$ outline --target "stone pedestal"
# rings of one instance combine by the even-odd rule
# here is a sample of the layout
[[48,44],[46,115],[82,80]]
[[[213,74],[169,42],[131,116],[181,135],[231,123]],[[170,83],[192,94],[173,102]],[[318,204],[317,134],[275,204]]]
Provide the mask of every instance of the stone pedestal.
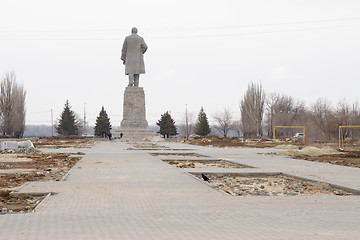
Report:
[[146,119],[145,100],[145,96],[144,91],[142,87],[126,87],[124,94],[123,111],[123,119],[120,126],[120,130],[119,130],[114,133],[114,137],[120,136],[121,131],[123,134],[123,140],[141,140],[147,137],[151,137],[156,135],[155,132],[148,128],[148,123]]

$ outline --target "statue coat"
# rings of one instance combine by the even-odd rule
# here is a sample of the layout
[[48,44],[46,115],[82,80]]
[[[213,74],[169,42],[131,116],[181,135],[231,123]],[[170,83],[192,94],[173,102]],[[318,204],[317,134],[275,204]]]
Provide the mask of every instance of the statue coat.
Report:
[[122,49],[122,53],[121,58],[124,62],[125,66],[125,73],[126,75],[131,74],[144,74],[145,72],[145,68],[143,56],[147,49],[147,45],[145,44],[144,39],[135,33],[134,33],[125,38]]

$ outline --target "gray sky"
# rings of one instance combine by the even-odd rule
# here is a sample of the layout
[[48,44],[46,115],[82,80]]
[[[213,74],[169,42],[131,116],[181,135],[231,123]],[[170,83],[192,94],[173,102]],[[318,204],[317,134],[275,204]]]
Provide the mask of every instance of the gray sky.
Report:
[[215,1],[211,0],[157,0],[153,1],[113,0],[94,1],[88,0],[64,0],[60,1],[42,0],[0,0],[0,75],[14,70],[18,81],[23,83],[27,93],[27,124],[50,124],[50,110],[54,110],[54,118],[58,118],[68,98],[74,111],[83,117],[85,102],[88,122],[93,125],[102,105],[106,109],[114,126],[118,126],[122,118],[123,92],[128,82],[120,57],[123,40],[129,34],[132,27],[136,26],[149,47],[145,55],[146,74],[140,76],[140,86],[144,87],[146,97],[147,119],[153,125],[165,111],[170,110],[176,121],[181,123],[187,103],[188,110],[196,115],[202,105],[209,117],[227,107],[239,118],[239,103],[250,82],[261,82],[266,92],[285,93],[306,102],[308,106],[319,97],[327,98],[335,104],[340,99],[345,98],[351,103],[359,99],[360,81],[360,0],[256,0],[252,1],[232,0]]

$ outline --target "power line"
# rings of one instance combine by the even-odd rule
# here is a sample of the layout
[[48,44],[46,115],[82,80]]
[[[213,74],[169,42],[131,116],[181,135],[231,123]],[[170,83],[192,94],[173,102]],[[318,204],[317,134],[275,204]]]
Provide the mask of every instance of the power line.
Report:
[[[96,41],[111,40],[115,40],[117,41],[123,39],[123,37],[125,30],[95,30],[85,31],[81,30],[76,32],[72,31],[57,31],[53,30],[45,31],[34,31],[29,30],[25,31],[6,31],[0,32],[0,40],[43,40],[54,41],[63,40],[73,41],[80,40],[78,41],[91,40]],[[360,18],[353,17],[351,18],[343,18],[319,20],[299,21],[275,23],[252,24],[244,25],[235,25],[213,26],[194,27],[172,28],[160,28],[148,29],[144,28],[142,32],[170,32],[177,33],[189,31],[204,31],[233,29],[252,28],[264,27],[300,25],[326,23],[353,21],[359,21]],[[208,37],[242,36],[247,35],[272,33],[291,32],[313,30],[354,26],[360,26],[357,22],[356,24],[352,24],[331,26],[323,26],[315,28],[309,28],[293,29],[269,31],[260,31],[249,33],[234,33],[210,35],[201,35],[173,36],[159,36],[154,38],[157,39],[191,38]],[[100,33],[103,35],[114,35],[119,37],[93,37],[71,38],[64,38],[73,35],[83,36],[87,35],[98,34]],[[48,36],[40,37],[34,37],[28,36],[29,33],[46,33]],[[25,33],[28,35],[21,36],[14,36],[14,34],[21,34]],[[58,33],[65,37],[59,38]]]
[[[168,32],[177,31],[186,31],[191,30],[195,31],[202,30],[221,29],[238,28],[243,28],[264,27],[274,26],[291,25],[312,24],[322,23],[333,22],[355,21],[356,21],[360,20],[360,17],[350,17],[348,18],[344,18],[326,19],[320,20],[298,21],[287,22],[271,23],[250,24],[234,25],[212,26],[211,27],[207,26],[208,27],[192,27],[174,28],[170,28],[158,29],[158,31],[164,31]],[[156,31],[156,28],[152,30]]]
[[[156,36],[151,39],[176,39],[197,38],[211,38],[215,37],[218,38],[227,37],[244,36],[248,36],[262,34],[280,33],[293,32],[300,32],[316,30],[327,29],[341,28],[348,27],[359,27],[360,24],[344,25],[327,27],[309,28],[298,29],[282,30],[266,31],[262,31],[243,33],[238,33],[216,34],[199,35],[171,36]],[[116,41],[123,40],[123,37],[113,38],[24,38],[0,37],[0,40],[18,40],[23,41],[21,40],[36,41]]]
[[[158,28],[143,28],[142,30],[143,32],[148,31],[170,32],[185,31],[211,30],[213,29],[236,28],[244,28],[261,27],[274,26],[291,25],[312,24],[333,22],[356,21],[360,20],[360,17],[351,17],[347,18],[322,19],[318,20],[298,21],[283,22],[273,23],[248,24],[232,25],[210,26],[196,26],[198,27],[190,26],[186,27]],[[65,31],[63,30],[33,30],[11,31],[0,31],[0,34],[5,33],[50,33],[57,34],[57,33],[74,35],[85,34],[102,33],[115,34],[119,34],[122,32],[128,32],[128,29],[113,29],[107,30],[103,29],[87,30]]]

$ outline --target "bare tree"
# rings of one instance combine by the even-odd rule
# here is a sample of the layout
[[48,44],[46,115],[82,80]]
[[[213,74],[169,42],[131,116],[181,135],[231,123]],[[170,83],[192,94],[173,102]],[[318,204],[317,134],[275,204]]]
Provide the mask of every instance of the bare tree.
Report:
[[190,112],[190,113],[186,111],[183,117],[183,119],[182,124],[179,124],[179,134],[185,136],[186,140],[188,140],[189,136],[193,133],[194,127],[194,114]]
[[25,117],[26,113],[25,104],[26,92],[24,89],[22,84],[16,84],[16,78],[14,73],[6,73],[1,83],[0,90],[1,88],[0,103],[0,109],[2,120],[2,124],[1,124],[3,135],[11,135],[22,136],[24,132],[25,128]]
[[356,102],[358,101],[354,102],[352,106],[351,119],[351,124],[354,125],[360,125],[360,107],[358,102]]
[[77,129],[77,135],[82,136],[84,134],[86,134],[86,126],[84,126],[84,120],[78,113],[74,113],[75,115],[75,120],[78,131]]
[[241,120],[236,120],[238,121],[234,121],[233,128],[234,131],[236,131],[238,137],[240,137],[242,134],[242,124]]
[[[360,114],[359,107],[357,102],[353,103],[352,106],[344,99],[342,99],[338,102],[335,114],[336,120],[338,126],[355,125],[359,125],[360,123]],[[355,134],[354,129],[343,128],[343,138],[350,137],[356,137],[354,136],[358,134]]]
[[264,109],[265,97],[265,93],[263,89],[261,84],[250,83],[246,92],[243,99],[240,104],[241,118],[244,136],[245,137],[253,137],[257,136],[258,137],[262,135],[262,124]]
[[331,139],[331,136],[333,136],[337,134],[337,127],[335,114],[331,106],[330,102],[329,102],[325,99],[319,98],[311,107],[311,117],[317,126],[321,131],[322,132],[325,139]]
[[[349,105],[346,101],[345,99],[341,99],[338,103],[335,112],[335,119],[338,126],[346,125],[350,125],[351,123],[351,109]],[[348,130],[349,129],[344,129],[343,134],[343,138],[347,137],[349,133]]]
[[25,130],[25,118],[26,114],[25,103],[26,92],[23,87],[23,85],[17,85],[17,87],[14,91],[14,97],[13,95],[14,103],[14,110],[12,116],[13,128],[15,137],[16,136],[22,136]]
[[214,118],[216,122],[214,128],[220,132],[223,136],[225,139],[227,136],[229,131],[234,128],[234,124],[232,114],[226,109],[224,109],[224,112],[220,114],[219,113],[214,115]]
[[[267,97],[266,104],[266,122],[268,130],[268,135],[272,137],[273,135],[273,126],[285,126],[304,125],[306,121],[306,114],[305,103],[302,101],[296,101],[293,97],[285,95],[286,94],[281,95],[276,93],[272,93]],[[287,131],[284,135],[288,135]]]
[[[357,101],[352,104],[352,109],[350,118],[351,120],[351,125],[360,125],[360,108],[358,103]],[[352,129],[351,132],[351,137],[354,138],[359,138],[360,136],[360,134],[359,129],[355,130],[356,129]]]

